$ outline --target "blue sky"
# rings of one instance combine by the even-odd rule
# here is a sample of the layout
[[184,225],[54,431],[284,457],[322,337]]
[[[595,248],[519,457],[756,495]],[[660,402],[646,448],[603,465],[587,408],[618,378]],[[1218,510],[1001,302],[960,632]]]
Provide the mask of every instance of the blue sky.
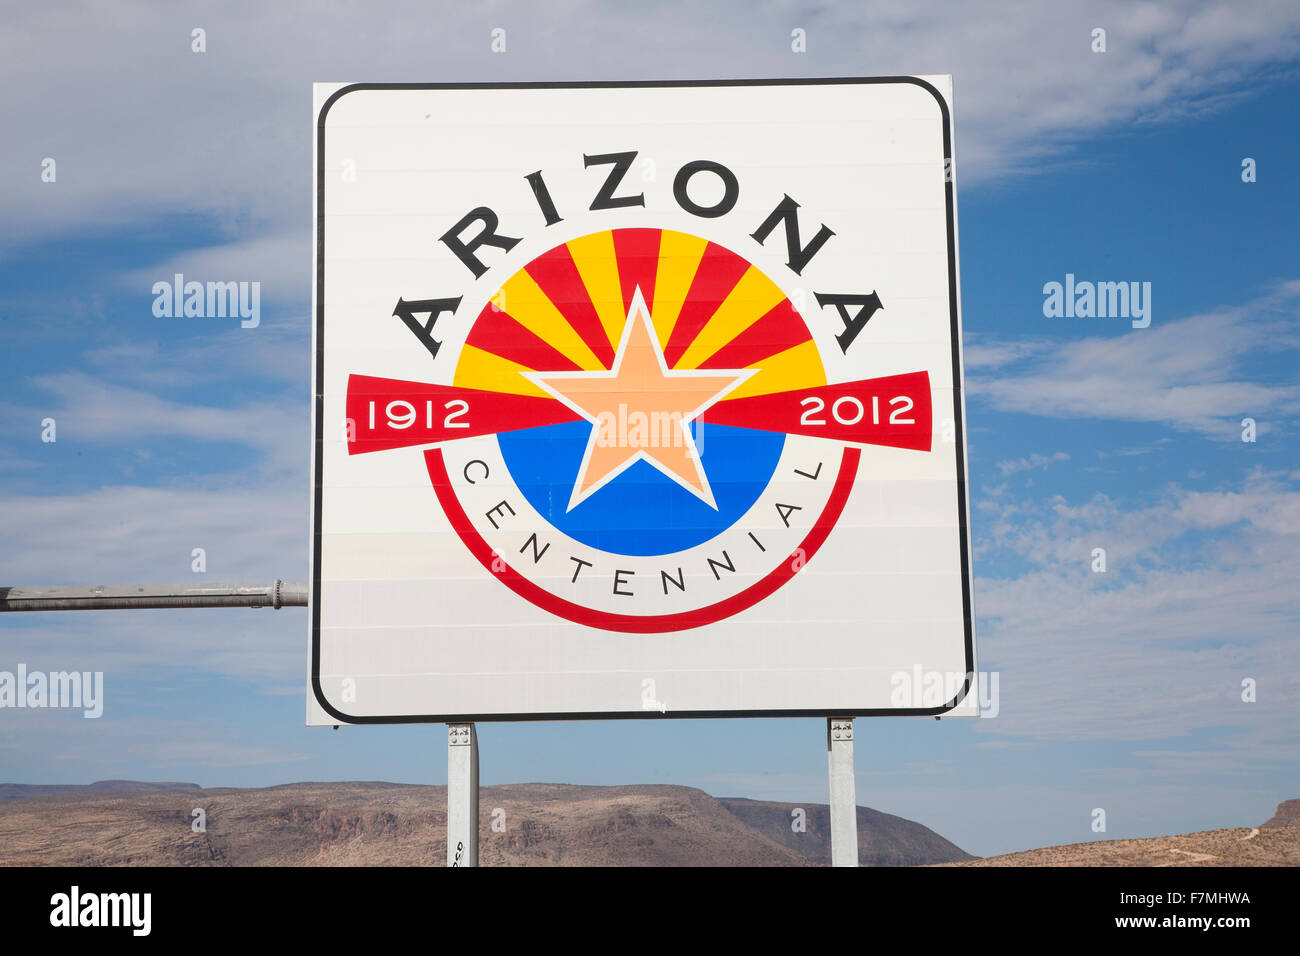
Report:
[[[640,10],[626,4],[496,5],[381,4],[385,17],[293,5],[158,12],[126,3],[111,21],[91,7],[17,11],[0,34],[4,78],[0,258],[0,584],[191,583],[191,549],[206,549],[208,582],[306,577],[312,80],[457,81],[953,73],[980,668],[1000,673],[1000,715],[981,721],[860,720],[857,730],[858,802],[922,821],[974,853],[1261,823],[1280,800],[1300,796],[1300,557],[1300,269],[1296,239],[1300,15],[1266,4],[927,5],[889,11],[731,2]],[[115,777],[244,787],[323,779],[446,780],[443,727],[303,728],[306,612],[285,610],[11,615],[0,621],[0,668],[104,670],[108,701],[100,721],[58,711],[0,711],[0,780],[81,783]],[[510,724],[480,726],[483,782],[679,783],[722,795],[825,802],[824,724],[813,719]],[[262,323],[153,317],[151,284],[174,273],[262,282]],[[1042,286],[1070,273],[1082,280],[1151,282],[1152,325],[1134,330],[1126,319],[1044,318]],[[490,29],[507,29],[507,53],[490,53]],[[193,27],[207,30],[207,54],[189,52]],[[1241,442],[1242,418],[1257,420],[1257,442]],[[42,158],[56,159],[57,181],[40,182]],[[57,420],[57,442],[39,440],[44,417]],[[1107,573],[1090,571],[1095,547],[1107,549]],[[1107,52],[1090,51],[1096,26],[1107,28]],[[793,28],[806,30],[807,53],[790,51]],[[1107,810],[1107,832],[1089,829],[1095,807]],[[1257,182],[1241,182],[1244,157],[1257,161]],[[1240,700],[1244,678],[1257,680],[1257,701]]]

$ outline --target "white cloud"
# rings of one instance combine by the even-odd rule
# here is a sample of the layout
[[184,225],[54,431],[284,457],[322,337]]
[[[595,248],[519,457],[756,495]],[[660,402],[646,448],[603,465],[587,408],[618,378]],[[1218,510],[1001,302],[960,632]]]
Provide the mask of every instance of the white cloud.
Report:
[[[171,438],[240,445],[262,453],[257,471],[264,480],[291,476],[301,479],[305,473],[308,451],[308,400],[305,394],[296,406],[266,398],[223,407],[170,400],[138,388],[118,384],[77,371],[35,377],[32,384],[51,395],[49,403],[34,408],[11,404],[0,405],[0,432],[31,441],[37,433],[33,424],[48,416],[56,421],[60,441],[70,440],[90,445],[122,445],[129,442]],[[170,381],[187,358],[183,353],[179,365],[162,365],[142,377]]]
[[[217,583],[270,583],[276,579],[305,582],[308,564],[306,469],[274,481],[249,477],[248,473],[206,477],[185,488],[112,486],[70,495],[0,493],[0,512],[5,515],[6,548],[0,549],[0,585],[43,585],[152,584],[186,586]],[[154,679],[169,673],[196,672],[291,682],[302,679],[308,622],[301,608],[84,612],[46,612],[3,615],[3,656],[10,661],[26,661],[32,668],[101,670],[115,678],[128,674]],[[192,551],[204,548],[206,573],[192,571]]]
[[1052,347],[1016,350],[1016,345],[986,344],[986,354],[1001,354],[1014,368],[967,376],[971,398],[1000,410],[1061,418],[1089,418],[1158,423],[1224,440],[1240,440],[1242,417],[1257,418],[1259,434],[1267,432],[1278,421],[1293,421],[1300,406],[1300,386],[1293,371],[1289,381],[1273,383],[1250,380],[1245,366],[1274,353],[1300,347],[1300,280],[1290,280],[1250,303],[1107,336],[1067,341]]
[[[308,501],[305,463],[297,479],[242,486],[235,480],[216,478],[188,488],[112,486],[72,495],[0,494],[8,545],[0,555],[0,582],[26,584],[169,583],[175,580],[219,580],[302,579],[306,572],[306,524]],[[189,557],[194,547],[206,548],[208,574],[191,574]]]
[[1070,455],[1063,452],[1057,452],[1049,456],[1034,453],[1028,456],[1013,460],[1002,460],[997,462],[997,466],[1003,477],[1019,472],[1047,467],[1054,463],[1070,460]]
[[[682,0],[660,4],[467,5],[406,0],[379,5],[231,4],[203,11],[207,53],[189,52],[194,14],[139,1],[116,3],[110,13],[91,4],[27,5],[8,12],[0,46],[10,92],[0,104],[0,165],[30,174],[6,182],[6,235],[11,242],[180,214],[210,218],[233,240],[298,231],[310,216],[311,82],[316,80],[469,81],[812,76],[949,72],[955,77],[959,180],[966,185],[1013,173],[1033,174],[1096,131],[1215,108],[1241,84],[1266,80],[1268,66],[1294,57],[1300,46],[1300,9],[1267,0],[1202,0],[1172,8],[1123,1],[987,5],[921,0],[903,5],[748,3],[726,0],[704,6]],[[1108,31],[1107,53],[1091,53],[1091,30],[1102,23]],[[40,182],[40,162],[47,155],[58,162],[57,183]],[[807,32],[807,53],[792,53],[789,33],[796,25]],[[490,29],[507,30],[507,52],[490,53]]]
[[[1300,754],[1295,701],[1300,698],[1300,669],[1294,652],[1300,605],[1294,582],[1300,578],[1300,492],[1276,475],[1255,471],[1236,488],[1197,493],[1170,486],[1147,505],[1132,511],[1101,495],[1078,506],[1059,498],[1040,503],[1006,500],[984,501],[976,528],[986,558],[1000,566],[1009,558],[1024,565],[1023,573],[1007,578],[980,577],[975,590],[983,668],[1001,670],[1001,710],[997,719],[979,723],[981,732],[1048,740],[1173,740],[1210,729],[1231,730],[1231,746],[1249,753],[1252,763],[1278,765]],[[1241,701],[1242,679],[1255,678],[1259,689],[1255,704]],[[1096,546],[1106,549],[1107,572],[1094,574],[1090,555]],[[1200,757],[1202,767],[1217,758]]]
[[121,274],[121,284],[128,289],[135,289],[152,303],[152,285],[158,281],[172,282],[175,274],[184,274],[186,281],[255,281],[260,283],[262,300],[278,299],[305,300],[310,296],[313,274],[310,230],[280,235],[266,236],[191,250],[177,255],[155,266]]
[[307,413],[304,385],[309,380],[310,334],[305,315],[286,320],[264,320],[254,329],[241,329],[236,321],[223,328],[209,328],[203,336],[169,336],[176,324],[215,323],[222,321],[202,318],[159,318],[159,338],[137,338],[85,352],[82,357],[105,379],[139,388],[189,388],[221,382],[237,382],[242,390],[259,381],[294,387],[303,398],[302,415]]
[[0,449],[0,472],[27,472],[40,467],[39,462],[16,455],[10,448]]
[[1054,347],[1054,343],[1042,340],[1023,339],[1011,341],[990,341],[976,333],[965,332],[965,341],[963,345],[963,366],[968,372],[975,369],[998,368],[1049,351]]

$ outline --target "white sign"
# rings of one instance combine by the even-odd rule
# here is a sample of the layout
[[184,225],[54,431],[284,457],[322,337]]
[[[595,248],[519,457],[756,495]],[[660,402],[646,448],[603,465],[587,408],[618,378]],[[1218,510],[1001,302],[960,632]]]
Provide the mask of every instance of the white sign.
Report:
[[976,712],[965,465],[950,77],[657,83],[317,86],[310,724],[632,716],[967,714]]

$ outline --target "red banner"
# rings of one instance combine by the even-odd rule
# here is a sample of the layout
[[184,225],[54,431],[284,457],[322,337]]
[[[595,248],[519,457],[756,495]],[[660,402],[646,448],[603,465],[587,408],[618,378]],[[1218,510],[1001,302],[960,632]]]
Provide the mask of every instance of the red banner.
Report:
[[834,439],[850,443],[878,445],[928,451],[932,443],[931,395],[928,372],[911,373],[722,401],[707,410],[701,417],[705,422]]
[[579,420],[580,416],[553,398],[527,396],[366,376],[354,374],[349,376],[346,410],[349,421],[349,454],[357,454],[517,430]]
[[[349,423],[349,454],[356,454],[420,445],[581,420],[581,416],[553,398],[512,394],[375,377],[350,374],[346,406]],[[699,417],[709,423],[834,439],[840,441],[930,451],[932,439],[932,416],[928,372],[919,372],[721,401]]]

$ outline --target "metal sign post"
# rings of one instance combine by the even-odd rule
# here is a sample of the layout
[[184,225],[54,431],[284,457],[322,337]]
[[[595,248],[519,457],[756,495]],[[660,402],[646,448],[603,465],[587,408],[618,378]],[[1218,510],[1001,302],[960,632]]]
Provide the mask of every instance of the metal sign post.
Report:
[[448,724],[447,845],[447,866],[452,867],[478,867],[479,777],[477,736],[474,723]]
[[307,606],[308,588],[307,583],[289,583],[278,579],[267,585],[235,584],[172,586],[168,585],[0,587],[0,612],[34,611],[167,609],[171,608],[268,607]]
[[853,745],[853,719],[827,718],[827,746],[830,800],[831,856],[832,867],[858,867],[858,843]]

